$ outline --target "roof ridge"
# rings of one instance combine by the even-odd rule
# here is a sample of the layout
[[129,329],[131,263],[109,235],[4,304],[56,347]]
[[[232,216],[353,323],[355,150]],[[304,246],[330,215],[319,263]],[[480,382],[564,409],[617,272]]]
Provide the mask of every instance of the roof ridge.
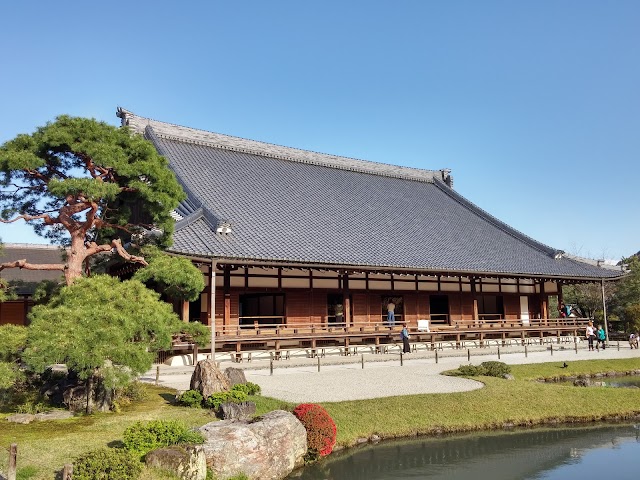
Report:
[[206,146],[284,160],[377,175],[432,183],[435,178],[441,179],[448,185],[453,184],[449,169],[431,170],[402,166],[323,153],[264,142],[182,126],[139,116],[119,107],[117,114],[122,120],[122,124],[128,126],[137,133],[152,135],[168,140]]

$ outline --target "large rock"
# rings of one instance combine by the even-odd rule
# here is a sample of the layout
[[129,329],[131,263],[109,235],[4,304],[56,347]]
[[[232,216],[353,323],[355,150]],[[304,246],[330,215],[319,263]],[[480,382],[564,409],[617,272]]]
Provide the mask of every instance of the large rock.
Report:
[[63,394],[63,402],[71,412],[82,412],[91,413],[96,411],[107,412],[111,410],[113,399],[113,390],[105,387],[101,381],[95,381],[88,399],[87,397],[87,385],[79,385],[67,388]]
[[203,449],[201,445],[195,446],[171,446],[154,450],[146,455],[145,461],[148,466],[159,468],[170,471],[183,480],[205,480],[207,475],[206,468],[206,461]]
[[211,469],[216,477],[222,480],[243,473],[251,480],[268,480],[285,478],[293,469],[303,464],[303,457],[307,451],[307,437],[305,428],[293,414],[279,409],[268,413],[259,420],[254,422],[231,420],[226,420],[209,423],[199,429],[206,440],[203,446],[206,458],[207,467]]
[[206,398],[215,393],[231,390],[230,384],[227,377],[218,367],[214,361],[210,360],[204,360],[197,363],[191,378],[190,389],[197,390]]
[[246,384],[247,382],[244,370],[231,367],[225,368],[225,374],[229,380],[231,387],[237,384]]

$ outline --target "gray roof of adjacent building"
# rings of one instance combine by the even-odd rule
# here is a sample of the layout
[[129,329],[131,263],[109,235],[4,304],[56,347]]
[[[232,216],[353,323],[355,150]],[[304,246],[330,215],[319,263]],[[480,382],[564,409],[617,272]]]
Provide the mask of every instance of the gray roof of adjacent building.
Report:
[[170,164],[188,197],[177,209],[173,253],[230,260],[406,270],[420,272],[445,272],[587,279],[614,278],[624,274],[621,270],[590,264],[538,242],[495,218],[454,191],[449,170],[422,170],[312,152],[183,127],[138,116],[121,108],[117,113],[123,124],[148,137]]

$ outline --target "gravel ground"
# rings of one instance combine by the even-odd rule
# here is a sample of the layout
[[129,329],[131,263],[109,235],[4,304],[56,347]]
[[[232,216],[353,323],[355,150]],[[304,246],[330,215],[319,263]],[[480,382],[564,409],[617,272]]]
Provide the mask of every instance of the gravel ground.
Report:
[[[468,362],[467,350],[446,350],[439,352],[437,364],[434,352],[426,351],[404,355],[401,367],[399,353],[380,355],[367,354],[347,357],[331,355],[322,358],[319,373],[316,359],[296,358],[274,362],[274,372],[270,375],[269,360],[259,360],[248,363],[235,364],[223,357],[219,358],[222,369],[231,366],[244,369],[247,379],[261,386],[263,395],[295,403],[308,402],[330,402],[427,393],[444,393],[468,391],[481,388],[482,384],[473,380],[439,375],[443,371],[453,369],[462,364],[478,364],[484,361],[498,360],[497,348],[469,350],[471,358]],[[530,347],[526,355],[523,348],[509,347],[501,351],[500,361],[510,364],[556,362],[560,363],[597,358],[636,358],[640,369],[640,350],[630,350],[627,345],[589,353],[582,345],[577,352],[569,347],[563,349],[555,344],[553,352],[547,347]],[[188,390],[193,366],[173,367],[162,365],[160,369],[160,384],[178,390]],[[154,382],[156,372],[155,368],[142,377],[143,381]],[[365,361],[364,370],[361,363],[363,357]]]

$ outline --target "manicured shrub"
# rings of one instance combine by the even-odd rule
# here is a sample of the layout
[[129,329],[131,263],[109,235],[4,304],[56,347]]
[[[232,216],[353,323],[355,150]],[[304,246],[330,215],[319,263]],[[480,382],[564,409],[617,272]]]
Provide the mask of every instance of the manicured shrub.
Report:
[[502,362],[492,361],[484,362],[477,366],[471,365],[461,365],[454,373],[455,375],[466,376],[490,376],[502,378],[511,371],[510,366]]
[[73,480],[137,480],[142,470],[142,465],[138,457],[134,454],[126,450],[118,449],[101,448],[87,453],[81,456],[74,461]]
[[321,456],[325,456],[330,454],[336,442],[337,429],[333,420],[323,407],[317,404],[311,404],[307,403],[298,405],[292,412],[302,423],[307,431],[307,444],[309,449],[316,452]]
[[115,389],[112,409],[118,413],[122,408],[130,405],[135,402],[140,402],[148,398],[148,393],[142,382],[134,381],[123,387]]
[[157,420],[144,423],[142,422],[137,422],[126,429],[123,435],[123,442],[126,449],[139,455],[143,456],[150,451],[159,448],[177,444],[199,444],[204,442],[204,439],[200,433],[188,429],[186,425],[180,422],[171,420]]
[[255,383],[249,382],[244,383],[246,384],[237,384],[232,387],[232,390],[239,391],[243,392],[250,396],[257,395],[261,394],[261,387]]
[[195,390],[187,390],[179,397],[178,402],[182,405],[194,408],[201,408],[203,400],[203,396],[199,391]]
[[248,396],[245,392],[239,390],[233,389],[229,391],[215,393],[206,398],[204,402],[205,407],[218,410],[223,403],[239,403],[247,401]]
[[507,374],[511,372],[510,366],[502,362],[492,361],[488,361],[481,364],[485,371],[484,375],[489,376],[498,377],[500,378]]

